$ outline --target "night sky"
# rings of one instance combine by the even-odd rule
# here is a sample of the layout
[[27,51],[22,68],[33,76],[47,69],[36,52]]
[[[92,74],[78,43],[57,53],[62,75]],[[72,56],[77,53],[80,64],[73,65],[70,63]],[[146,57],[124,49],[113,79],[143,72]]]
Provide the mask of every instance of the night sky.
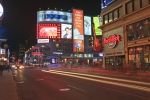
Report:
[[100,12],[100,0],[3,0],[4,12],[3,26],[7,28],[9,36],[9,41],[10,47],[15,48],[17,48],[18,44],[24,44],[26,39],[27,41],[28,39],[28,47],[35,44],[36,43],[35,39],[36,33],[36,12],[41,8],[42,10],[51,9],[57,8],[58,10],[62,9],[65,11],[71,10],[72,8],[76,8],[83,9],[85,15],[90,15],[94,16],[99,14]]

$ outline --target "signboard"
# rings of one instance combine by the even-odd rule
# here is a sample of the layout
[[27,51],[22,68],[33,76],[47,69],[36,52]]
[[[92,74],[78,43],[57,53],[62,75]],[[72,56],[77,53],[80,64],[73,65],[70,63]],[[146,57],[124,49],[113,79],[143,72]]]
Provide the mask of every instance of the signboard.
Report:
[[37,43],[49,43],[49,39],[37,39]]
[[59,11],[53,10],[47,10],[45,11],[38,11],[37,14],[37,22],[55,22],[68,23],[72,23],[72,14],[68,12]]
[[104,8],[111,4],[113,1],[116,1],[114,0],[101,0],[101,7]]
[[70,39],[72,39],[72,25],[68,24],[61,24],[61,38]]
[[3,15],[4,11],[2,4],[0,2],[0,19]]
[[73,42],[74,40],[73,46],[74,44],[73,48],[73,52],[84,52],[84,41],[83,43],[84,39],[84,29],[83,25],[84,27],[83,17],[84,19],[83,10],[73,9],[73,40],[74,38]]
[[84,16],[84,34],[87,35],[92,35],[91,24],[91,17],[87,16]]
[[114,29],[104,33],[103,35],[103,39],[104,53],[105,56],[114,56],[114,54],[117,55],[124,55],[124,38],[123,31],[123,27],[119,27],[119,28]]
[[114,35],[110,35],[108,38],[104,38],[104,43],[106,46],[107,44],[109,48],[114,48],[121,40],[121,36],[120,35],[112,34]]
[[37,29],[37,37],[39,40],[39,38],[41,39],[46,38],[44,39],[55,38],[60,38],[60,26],[61,28],[60,24],[55,24],[57,23],[53,24],[38,24]]
[[[102,35],[102,30],[100,28],[100,19],[97,15],[97,17],[93,17],[94,29],[94,30],[97,36],[98,35]],[[102,23],[101,22],[101,24],[102,24]]]

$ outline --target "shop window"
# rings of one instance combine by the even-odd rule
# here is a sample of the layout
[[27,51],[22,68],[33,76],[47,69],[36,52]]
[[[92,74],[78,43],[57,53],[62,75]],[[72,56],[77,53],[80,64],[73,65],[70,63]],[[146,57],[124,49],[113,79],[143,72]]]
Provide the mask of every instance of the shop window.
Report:
[[113,14],[114,20],[118,19],[118,9],[117,9],[116,10],[115,9],[113,13],[115,14]]
[[134,9],[135,11],[139,9],[140,9],[140,0],[134,0]]
[[143,21],[143,29],[144,37],[150,37],[150,18]]
[[113,14],[112,13],[113,12],[109,13],[109,22],[112,22],[113,20]]
[[128,1],[130,2],[126,3],[126,14],[128,14],[132,12],[133,10],[133,2],[132,1]]
[[149,4],[150,0],[142,0],[142,7],[145,7],[149,5],[150,3]]

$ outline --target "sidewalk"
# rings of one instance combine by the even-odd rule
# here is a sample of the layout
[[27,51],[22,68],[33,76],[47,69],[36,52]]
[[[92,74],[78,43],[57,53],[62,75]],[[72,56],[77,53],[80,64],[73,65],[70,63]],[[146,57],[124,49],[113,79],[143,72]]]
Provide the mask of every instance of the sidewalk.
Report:
[[150,71],[144,71],[146,72],[142,71],[132,71],[128,70],[124,71],[120,70],[108,70],[97,67],[85,66],[87,67],[79,66],[74,67],[68,66],[67,67],[63,67],[55,68],[49,67],[49,69],[53,69],[58,70],[67,71],[76,72],[89,74],[100,75],[104,76],[113,77],[127,79],[141,81],[150,82]]
[[16,87],[16,85],[13,79],[12,73],[10,72],[4,71],[2,76],[0,76],[0,100],[18,100],[17,92]]

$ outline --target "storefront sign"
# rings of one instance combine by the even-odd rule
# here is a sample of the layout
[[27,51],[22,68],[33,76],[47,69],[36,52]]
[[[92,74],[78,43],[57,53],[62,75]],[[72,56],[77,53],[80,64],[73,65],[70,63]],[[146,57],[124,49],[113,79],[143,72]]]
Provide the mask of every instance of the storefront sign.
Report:
[[117,43],[121,41],[121,36],[119,35],[113,34],[115,35],[111,35],[107,38],[104,38],[104,42],[103,40],[104,44],[107,44],[109,48],[114,48],[117,44]]

